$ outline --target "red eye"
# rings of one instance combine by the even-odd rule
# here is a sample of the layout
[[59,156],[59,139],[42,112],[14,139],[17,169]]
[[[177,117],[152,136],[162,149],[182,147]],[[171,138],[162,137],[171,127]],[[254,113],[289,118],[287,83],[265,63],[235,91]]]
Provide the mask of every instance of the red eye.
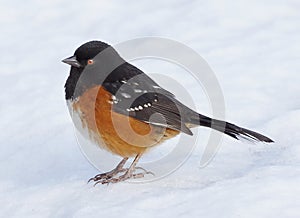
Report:
[[94,63],[95,62],[91,59],[90,58],[87,62],[88,65],[90,65]]

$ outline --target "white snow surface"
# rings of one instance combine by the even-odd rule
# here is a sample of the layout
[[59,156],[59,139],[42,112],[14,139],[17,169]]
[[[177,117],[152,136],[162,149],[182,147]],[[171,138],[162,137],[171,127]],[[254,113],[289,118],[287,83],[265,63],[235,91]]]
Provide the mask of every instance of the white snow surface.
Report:
[[[300,217],[300,37],[300,2],[296,0],[202,1],[98,1],[57,1],[13,1],[1,1],[0,17],[1,33],[0,84],[1,88],[0,101],[1,127],[0,136],[0,217],[194,217]],[[275,140],[274,144],[247,144],[225,137],[215,158],[204,168],[198,167],[203,149],[201,141],[183,166],[170,175],[154,182],[144,183],[124,183],[93,186],[86,181],[99,172],[86,159],[77,145],[73,127],[64,98],[64,84],[69,72],[69,67],[60,61],[64,58],[69,57],[80,44],[93,39],[103,40],[113,45],[126,40],[146,36],[156,36],[168,38],[184,43],[205,58],[214,70],[224,94],[226,105],[226,119],[237,124],[263,133]],[[180,71],[173,70],[161,62],[151,66],[151,61],[133,62],[146,72],[164,73],[178,79],[190,92],[201,93],[201,88],[194,88],[193,83]],[[196,110],[211,116],[206,97],[196,96]],[[199,128],[204,139],[209,135],[210,129]],[[159,147],[152,155],[160,152]],[[170,90],[177,96],[176,90]],[[172,141],[163,146],[172,145]],[[152,158],[150,152],[146,158]]]

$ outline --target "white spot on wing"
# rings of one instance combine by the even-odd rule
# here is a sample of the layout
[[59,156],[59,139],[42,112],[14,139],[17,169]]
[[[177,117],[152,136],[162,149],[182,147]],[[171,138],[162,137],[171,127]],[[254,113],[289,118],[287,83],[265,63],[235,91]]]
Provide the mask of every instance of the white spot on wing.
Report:
[[107,101],[111,104],[117,104],[119,101],[120,100],[115,97],[117,96],[112,95],[111,99],[112,97],[111,102],[109,101]]
[[121,94],[123,97],[129,99],[127,98],[132,98],[130,97],[132,96],[127,93],[121,93]]
[[134,92],[137,93],[141,93],[143,91],[140,89],[134,89]]

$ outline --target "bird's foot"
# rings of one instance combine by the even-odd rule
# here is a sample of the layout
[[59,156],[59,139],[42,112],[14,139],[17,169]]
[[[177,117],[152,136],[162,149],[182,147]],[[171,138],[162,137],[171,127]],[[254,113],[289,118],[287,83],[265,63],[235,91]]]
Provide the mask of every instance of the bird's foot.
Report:
[[92,181],[96,182],[97,184],[97,182],[105,179],[109,179],[112,178],[120,173],[124,172],[128,169],[121,168],[121,169],[116,168],[108,172],[99,174],[88,180],[88,183]]
[[[119,172],[114,172],[110,171],[110,172],[97,175],[89,180],[90,181],[88,182],[93,181],[95,182],[94,186],[100,183],[103,184],[107,184],[116,183],[130,179],[143,178],[146,174],[150,174],[154,176],[154,173],[148,171],[141,167],[135,167],[134,169],[128,168],[123,168],[118,171]],[[116,175],[123,172],[125,172],[123,175],[119,176]],[[141,170],[143,172],[136,173],[137,170]]]
[[116,168],[108,172],[96,175],[95,177],[89,179],[88,182],[89,183],[91,181],[97,182],[102,180],[103,179],[108,179],[113,177],[120,173],[127,171],[125,170],[127,169],[123,168],[125,164],[128,159],[129,158],[123,158],[119,164],[118,164]]

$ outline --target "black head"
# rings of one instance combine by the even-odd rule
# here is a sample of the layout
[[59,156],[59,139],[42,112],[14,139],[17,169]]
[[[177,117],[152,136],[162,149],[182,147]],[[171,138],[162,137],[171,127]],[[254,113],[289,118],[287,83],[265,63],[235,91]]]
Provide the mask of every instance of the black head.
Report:
[[67,80],[65,85],[66,99],[72,99],[76,98],[82,94],[87,89],[96,85],[101,85],[109,74],[118,66],[125,62],[119,55],[113,48],[113,47],[103,42],[99,41],[91,41],[84,44],[77,48],[73,56],[72,56],[61,61],[65,63],[71,65],[70,75]]
[[91,41],[82,45],[78,48],[76,50],[73,56],[70,57],[63,60],[61,61],[63,62],[77,68],[84,68],[86,65],[94,63],[93,62],[93,58],[98,54],[106,49],[110,47],[110,45],[100,41]]

